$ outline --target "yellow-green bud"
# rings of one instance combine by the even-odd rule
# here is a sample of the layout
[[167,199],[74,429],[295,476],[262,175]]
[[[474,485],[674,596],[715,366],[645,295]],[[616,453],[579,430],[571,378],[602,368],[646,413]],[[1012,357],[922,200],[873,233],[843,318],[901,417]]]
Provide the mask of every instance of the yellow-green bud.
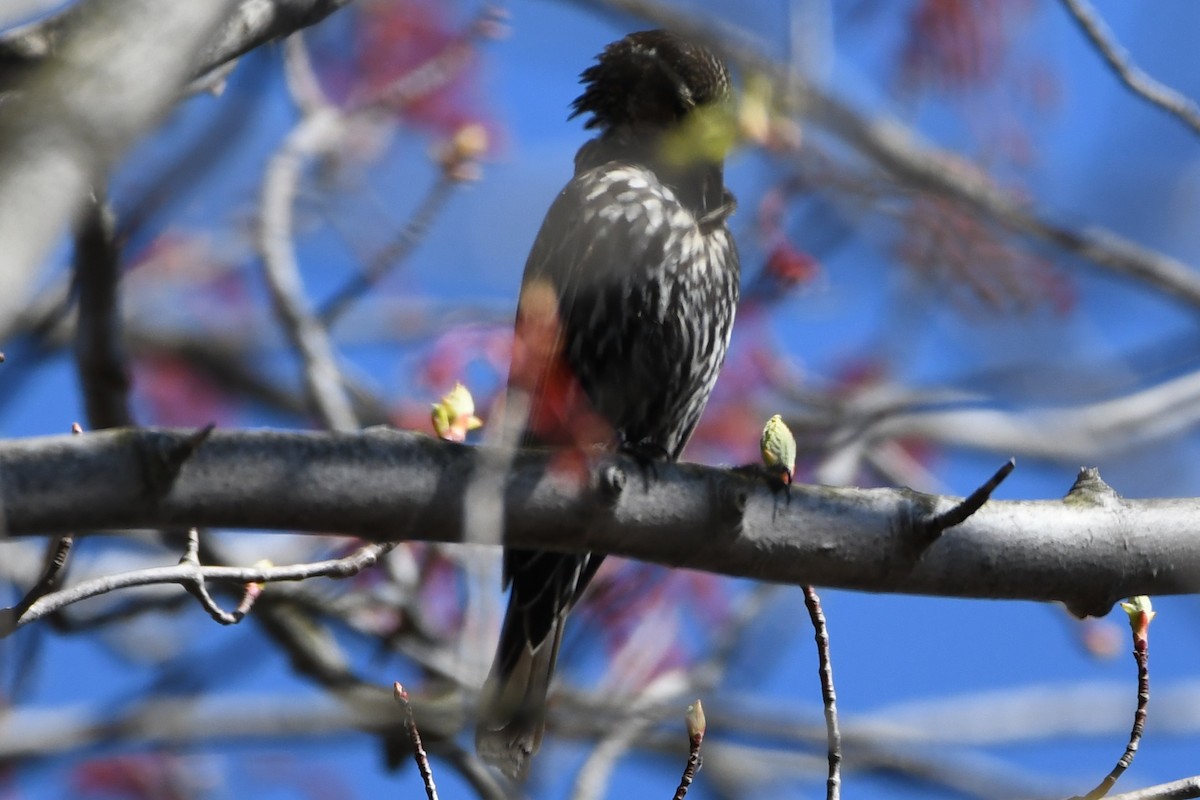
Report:
[[769,419],[764,427],[760,443],[761,453],[764,465],[773,470],[777,470],[784,475],[786,483],[790,484],[794,473],[796,453],[796,444],[794,436],[780,415],[776,414]]
[[455,387],[442,397],[441,401],[432,407],[431,419],[435,433],[440,438],[450,441],[464,442],[467,432],[480,428],[484,422],[475,415],[475,408],[473,398],[468,390],[460,383],[456,383]]

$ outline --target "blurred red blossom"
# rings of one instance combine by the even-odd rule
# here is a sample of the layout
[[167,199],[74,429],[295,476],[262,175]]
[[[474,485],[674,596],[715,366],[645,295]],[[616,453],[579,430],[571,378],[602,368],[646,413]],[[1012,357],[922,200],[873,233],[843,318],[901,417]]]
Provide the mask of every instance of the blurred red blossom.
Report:
[[489,139],[496,142],[496,133],[486,119],[482,93],[477,86],[480,73],[475,40],[496,35],[495,13],[486,11],[471,23],[454,20],[446,4],[432,0],[370,0],[356,5],[353,55],[315,45],[315,63],[324,87],[334,102],[348,106],[376,104],[394,109],[407,123],[447,138],[466,125],[480,122],[489,129]]
[[1031,0],[919,0],[909,16],[900,59],[901,75],[908,85],[930,85],[949,90],[969,90],[998,79],[1017,27],[1036,6]]
[[71,782],[75,793],[82,797],[120,798],[132,800],[187,800],[203,793],[179,757],[163,753],[147,753],[102,758],[85,761],[74,770]]
[[899,260],[931,283],[945,289],[963,311],[974,311],[980,306],[1003,312],[1021,312],[1045,305],[1060,315],[1073,311],[1075,298],[1072,284],[1051,262],[1030,250],[1014,238],[948,199],[925,195],[912,200],[901,214],[902,230],[894,251]]
[[221,425],[228,423],[235,411],[220,388],[190,365],[186,359],[166,355],[141,357],[133,365],[135,397],[148,423],[167,426],[190,426],[214,423]]
[[764,272],[782,291],[786,291],[798,285],[808,282],[818,273],[819,265],[815,258],[808,253],[797,248],[789,241],[778,241],[767,256]]

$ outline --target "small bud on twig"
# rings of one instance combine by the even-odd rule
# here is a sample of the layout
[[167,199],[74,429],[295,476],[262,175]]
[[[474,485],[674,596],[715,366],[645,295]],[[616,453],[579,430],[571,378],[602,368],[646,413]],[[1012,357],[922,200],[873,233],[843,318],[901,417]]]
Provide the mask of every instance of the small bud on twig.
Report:
[[438,150],[436,157],[446,176],[455,181],[473,181],[480,177],[479,159],[487,152],[489,145],[489,136],[486,127],[478,123],[469,123],[458,128],[448,142],[444,143]]
[[1157,613],[1152,608],[1151,600],[1148,596],[1140,595],[1128,599],[1120,604],[1122,608],[1127,614],[1135,639],[1145,640],[1148,635],[1148,626]]
[[697,699],[694,703],[688,706],[685,717],[689,738],[702,738],[706,731],[706,720],[701,700]]
[[439,438],[455,442],[464,442],[468,432],[480,428],[484,422],[475,415],[475,404],[469,391],[460,383],[456,383],[455,387],[441,398],[440,402],[433,405],[431,415],[434,431]]
[[700,751],[706,728],[706,722],[701,702],[698,698],[694,703],[688,706],[685,717],[689,738],[689,756],[678,787],[673,800],[684,800],[697,772],[701,769],[702,762]]
[[763,462],[769,471],[780,478],[785,485],[791,485],[795,466],[796,444],[794,436],[780,415],[776,414],[769,419],[763,429],[760,444],[760,449]]

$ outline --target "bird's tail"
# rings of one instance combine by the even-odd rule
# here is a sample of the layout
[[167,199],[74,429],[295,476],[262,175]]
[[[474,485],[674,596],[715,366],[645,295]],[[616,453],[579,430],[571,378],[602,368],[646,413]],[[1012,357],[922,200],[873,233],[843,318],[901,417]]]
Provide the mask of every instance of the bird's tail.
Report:
[[482,699],[475,737],[476,750],[481,758],[514,779],[524,779],[532,756],[538,751],[543,737],[547,696],[558,655],[567,608],[558,608],[552,619],[549,634],[536,645],[531,644],[522,609],[516,606],[514,593],[507,610],[494,663],[482,690]]

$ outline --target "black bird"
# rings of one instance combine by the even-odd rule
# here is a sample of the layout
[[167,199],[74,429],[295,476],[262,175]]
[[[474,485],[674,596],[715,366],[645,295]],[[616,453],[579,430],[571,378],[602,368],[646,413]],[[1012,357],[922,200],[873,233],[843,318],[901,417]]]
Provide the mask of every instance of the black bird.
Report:
[[[550,207],[525,266],[506,406],[507,418],[519,417],[522,445],[562,447],[564,472],[583,466],[586,451],[620,448],[646,459],[677,459],[695,428],[725,358],[739,294],[739,258],[726,222],[736,204],[723,183],[723,159],[733,139],[732,86],[726,65],[709,50],[662,29],[634,33],[608,46],[582,77],[584,92],[574,103],[572,116],[588,115],[585,127],[599,131],[575,156],[575,174]],[[495,659],[485,686],[475,742],[480,756],[514,777],[523,776],[543,737],[546,698],[567,615],[604,558],[601,554],[575,555],[510,548],[504,554],[504,576],[512,589]]]

